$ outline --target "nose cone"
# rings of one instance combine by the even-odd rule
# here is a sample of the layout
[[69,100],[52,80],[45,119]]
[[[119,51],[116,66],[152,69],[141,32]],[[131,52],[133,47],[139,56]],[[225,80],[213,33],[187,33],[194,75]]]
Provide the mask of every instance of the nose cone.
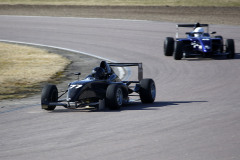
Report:
[[78,98],[80,93],[83,86],[83,84],[79,82],[74,82],[76,83],[71,83],[69,86],[68,90],[67,101],[70,102],[75,102]]
[[203,51],[206,52],[211,52],[212,50],[212,46],[211,48],[212,43],[211,45],[211,40],[207,38],[206,39],[202,39]]

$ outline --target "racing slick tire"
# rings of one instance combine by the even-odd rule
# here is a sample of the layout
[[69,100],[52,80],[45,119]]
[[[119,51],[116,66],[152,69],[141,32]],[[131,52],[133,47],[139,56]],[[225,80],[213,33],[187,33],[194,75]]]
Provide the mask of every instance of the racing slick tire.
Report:
[[227,56],[227,58],[232,59],[235,57],[235,49],[234,40],[232,39],[227,39],[226,42],[226,53],[228,53]]
[[174,53],[174,59],[177,60],[181,60],[183,56],[183,42],[181,41],[177,41],[175,42]]
[[166,37],[165,41],[164,42],[164,55],[167,56],[172,56],[173,55],[174,47],[174,38],[170,37]]
[[142,79],[140,82],[140,89],[139,93],[140,97],[142,103],[153,103],[155,99],[156,95],[156,89],[155,82],[151,79]]
[[121,108],[123,104],[124,96],[123,90],[120,84],[110,84],[107,89],[106,92],[106,105],[109,109],[113,110],[117,110]]
[[41,98],[41,103],[42,109],[49,110],[54,110],[56,106],[49,105],[50,102],[57,102],[58,100],[58,90],[56,86],[57,85],[53,85],[49,84],[45,86],[42,91]]

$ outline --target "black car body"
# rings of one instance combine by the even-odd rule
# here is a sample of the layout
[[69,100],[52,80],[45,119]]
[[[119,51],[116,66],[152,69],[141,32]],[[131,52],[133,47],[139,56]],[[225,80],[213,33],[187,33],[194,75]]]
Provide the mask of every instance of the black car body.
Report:
[[[142,63],[109,63],[102,61],[99,67],[104,69],[104,76],[100,79],[95,78],[91,75],[87,76],[85,79],[72,82],[68,85],[68,88],[62,95],[58,96],[58,90],[55,85],[49,84],[44,87],[42,91],[42,97],[41,99],[42,109],[49,110],[54,110],[56,106],[62,106],[66,108],[82,108],[88,106],[95,108],[99,108],[100,103],[104,103],[108,108],[113,109],[119,109],[123,105],[130,102],[129,96],[137,96],[132,93],[137,93],[143,103],[153,103],[155,99],[156,93],[155,82],[151,79],[143,79],[143,74]],[[129,67],[132,66],[138,66],[138,81],[122,81],[117,75],[111,67]],[[64,99],[60,99],[63,95],[67,95]],[[80,73],[76,73],[76,75],[80,76]]]
[[[234,58],[235,54],[234,41],[233,39],[226,39],[225,44],[224,44],[222,36],[215,36],[211,37],[209,33],[209,25],[207,24],[203,24],[198,23],[194,24],[177,24],[176,27],[176,40],[172,37],[166,37],[166,38],[164,42],[164,52],[165,56],[173,56],[175,60],[179,60],[183,58],[200,57],[204,57],[209,58],[215,56],[225,56],[228,58]],[[204,27],[207,29],[207,32],[204,32],[201,37],[196,37],[194,36],[194,32],[186,32],[186,37],[184,38],[179,38],[179,27],[191,28]],[[211,34],[216,34],[216,32],[212,32]]]

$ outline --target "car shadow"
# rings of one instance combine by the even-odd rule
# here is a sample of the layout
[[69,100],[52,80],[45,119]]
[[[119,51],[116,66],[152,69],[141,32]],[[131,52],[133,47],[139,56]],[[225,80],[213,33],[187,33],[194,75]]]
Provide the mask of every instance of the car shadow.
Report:
[[233,59],[229,59],[225,57],[227,56],[217,56],[212,58],[212,59],[217,60],[236,60],[240,59],[240,53],[235,53],[235,57]]
[[198,103],[209,102],[207,101],[158,101],[160,102],[156,102],[149,104],[147,104],[139,102],[130,104],[125,107],[122,107],[122,110],[156,110],[160,108],[165,107],[176,106],[181,104]]
[[204,61],[219,60],[236,60],[240,59],[240,53],[236,53],[235,56],[235,58],[233,59],[229,59],[225,57],[227,56],[215,56],[211,58],[195,57],[197,58],[185,58],[182,60],[191,61]]
[[119,112],[127,110],[157,110],[160,108],[165,107],[176,106],[182,104],[196,103],[200,103],[209,102],[207,101],[156,101],[158,102],[150,103],[150,104],[138,102],[133,102],[128,104],[124,106],[119,110],[111,110],[107,108],[103,109],[104,110],[99,110],[91,108],[75,109],[58,108],[52,111],[49,111],[49,113],[55,113],[72,112]]

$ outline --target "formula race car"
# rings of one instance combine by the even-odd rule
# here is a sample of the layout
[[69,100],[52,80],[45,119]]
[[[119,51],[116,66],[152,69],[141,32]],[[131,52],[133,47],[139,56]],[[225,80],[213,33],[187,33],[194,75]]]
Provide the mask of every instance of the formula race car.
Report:
[[[225,56],[230,59],[233,59],[235,56],[235,51],[234,40],[232,39],[226,39],[225,44],[224,44],[222,36],[213,36],[211,37],[209,33],[209,25],[207,24],[203,24],[197,23],[195,24],[177,24],[176,27],[176,39],[175,41],[173,37],[166,37],[165,41],[164,42],[164,55],[167,56],[173,56],[175,60],[180,60],[183,58],[199,57],[203,57],[210,58],[214,56]],[[186,32],[186,38],[180,38],[178,37],[179,33],[179,27],[186,27],[193,28],[194,30],[190,32]],[[216,32],[211,32],[211,34],[216,34]],[[208,30],[205,33],[204,29]]]
[[[100,66],[93,69],[91,74],[84,79],[72,82],[68,85],[68,89],[58,97],[58,93],[59,95],[56,85],[49,84],[44,87],[42,91],[41,102],[42,109],[49,110],[54,110],[56,106],[62,106],[66,108],[92,108],[99,109],[100,105],[104,105],[110,109],[120,109],[121,106],[130,102],[130,96],[140,96],[141,103],[153,103],[155,99],[156,93],[156,89],[154,81],[151,79],[143,79],[143,72],[142,63],[108,63],[104,61],[100,62]],[[121,81],[119,77],[115,73],[112,67],[129,67],[132,66],[138,66],[138,80],[134,81]],[[68,95],[63,99],[59,99],[66,94]],[[79,77],[81,73],[74,73]]]

